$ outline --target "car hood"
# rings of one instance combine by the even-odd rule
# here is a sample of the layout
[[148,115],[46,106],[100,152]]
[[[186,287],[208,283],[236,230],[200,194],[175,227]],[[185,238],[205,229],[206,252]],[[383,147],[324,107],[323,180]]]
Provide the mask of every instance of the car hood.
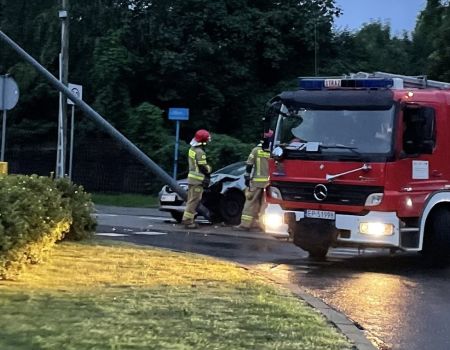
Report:
[[225,193],[228,189],[233,188],[237,188],[243,191],[245,190],[245,181],[243,176],[235,176],[227,174],[215,174],[211,176],[211,185],[217,184],[218,183],[222,183],[222,187],[221,194]]
[[[220,183],[222,183],[222,187],[221,192],[222,194],[226,192],[231,188],[236,188],[244,191],[246,187],[245,184],[244,176],[236,176],[228,174],[222,173],[215,174],[211,175],[211,179],[210,186]],[[187,185],[187,178],[185,179],[178,180],[178,184],[182,184]]]

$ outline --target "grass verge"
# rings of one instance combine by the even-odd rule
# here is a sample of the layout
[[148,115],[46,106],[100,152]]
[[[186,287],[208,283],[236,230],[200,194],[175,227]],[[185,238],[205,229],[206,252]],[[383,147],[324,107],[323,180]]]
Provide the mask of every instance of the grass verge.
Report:
[[92,194],[92,200],[95,204],[128,207],[151,208],[158,207],[159,203],[157,197],[148,195],[134,194],[129,194],[125,193],[121,194],[94,193]]
[[151,249],[110,242],[95,242],[91,243],[62,243],[55,248],[50,261],[42,265],[36,265],[26,271],[18,282],[0,281],[0,349],[184,349],[352,349],[351,343],[317,312],[285,290],[273,285],[241,268],[206,257],[157,249]]

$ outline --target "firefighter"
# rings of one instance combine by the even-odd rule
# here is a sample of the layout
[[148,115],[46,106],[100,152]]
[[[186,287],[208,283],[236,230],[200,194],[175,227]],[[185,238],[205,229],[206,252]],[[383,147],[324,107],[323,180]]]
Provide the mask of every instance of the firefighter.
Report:
[[203,190],[209,186],[211,169],[207,162],[206,155],[204,148],[211,139],[210,133],[207,130],[201,129],[196,132],[194,137],[190,143],[191,147],[188,152],[188,162],[189,166],[188,181],[188,194],[185,211],[183,215],[182,222],[185,226],[185,228],[191,229],[195,229],[199,226],[194,222],[196,210],[202,198]]
[[269,169],[268,162],[270,154],[268,150],[273,131],[271,130],[263,134],[263,139],[257,146],[253,148],[247,160],[246,171],[244,176],[246,188],[246,199],[241,217],[241,224],[234,229],[248,231],[259,217],[263,209],[264,193],[265,189],[268,185],[269,181]]

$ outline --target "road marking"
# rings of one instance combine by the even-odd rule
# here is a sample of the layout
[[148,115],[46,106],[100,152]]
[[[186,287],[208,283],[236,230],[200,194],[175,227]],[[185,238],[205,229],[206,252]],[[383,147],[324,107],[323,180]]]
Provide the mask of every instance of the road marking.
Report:
[[129,234],[113,233],[96,233],[97,236],[101,236],[114,237],[125,237],[129,236]]
[[95,213],[92,215],[99,217],[137,217],[142,219],[155,220],[162,221],[171,220],[173,219],[169,217],[149,216],[140,216],[129,214],[113,214],[99,213]]
[[166,235],[169,233],[164,232],[148,231],[144,231],[142,232],[133,232],[133,234],[138,235],[147,235],[151,236],[156,235]]
[[144,219],[152,220],[163,221],[175,221],[171,219],[172,218],[166,217],[160,217],[144,216],[139,216],[139,218]]

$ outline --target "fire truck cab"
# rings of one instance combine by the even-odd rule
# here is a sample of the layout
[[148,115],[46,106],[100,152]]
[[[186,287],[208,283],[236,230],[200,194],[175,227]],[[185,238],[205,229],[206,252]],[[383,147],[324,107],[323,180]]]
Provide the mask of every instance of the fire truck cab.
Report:
[[379,72],[353,74],[349,76],[326,78],[299,78],[300,90],[283,92],[271,100],[266,117],[266,127],[275,130],[271,144],[270,183],[265,195],[271,213],[283,213],[282,222],[287,227],[294,244],[307,251],[313,257],[325,257],[330,246],[381,247],[407,251],[422,251],[437,261],[446,259],[450,251],[450,84],[428,80],[424,77],[410,77]]

